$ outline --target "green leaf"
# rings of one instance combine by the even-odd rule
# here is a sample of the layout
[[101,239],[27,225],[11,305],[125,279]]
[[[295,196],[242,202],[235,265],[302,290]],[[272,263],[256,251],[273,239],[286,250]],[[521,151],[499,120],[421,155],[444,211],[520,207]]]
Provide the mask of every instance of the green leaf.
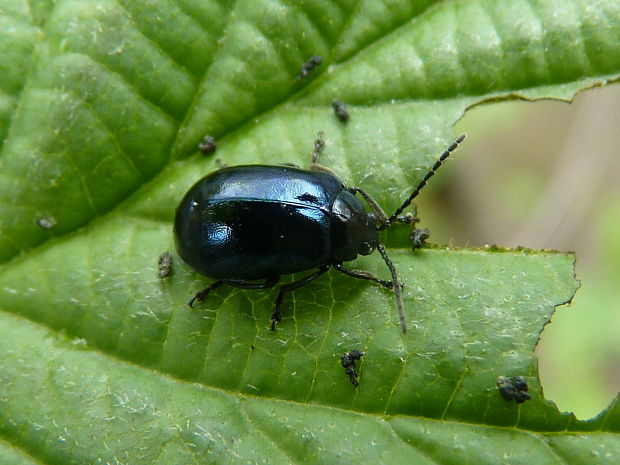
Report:
[[[351,185],[362,185],[388,212],[395,209],[454,137],[450,128],[472,105],[500,99],[569,98],[578,90],[616,80],[620,74],[620,6],[616,1],[481,2],[337,1],[81,1],[31,2],[3,0],[0,6],[0,267],[0,462],[5,463],[443,463],[615,463],[620,453],[620,412],[617,400],[595,420],[581,423],[544,399],[532,350],[556,307],[570,301],[576,289],[572,256],[551,251],[454,249],[437,245],[413,252],[407,244],[407,228],[394,226],[385,240],[402,277],[409,333],[401,335],[391,293],[332,271],[284,299],[284,320],[275,333],[267,328],[275,291],[242,291],[221,287],[193,311],[184,304],[210,280],[192,271],[176,254],[172,276],[162,280],[157,275],[157,258],[164,250],[174,251],[171,228],[175,207],[190,184],[217,167],[214,158],[200,155],[195,147],[206,133],[217,137],[217,156],[227,163],[307,163],[316,131],[326,132],[326,147],[321,160]],[[520,405],[502,400],[495,384],[498,375],[527,377],[533,399]],[[353,348],[366,352],[359,364],[360,387],[351,386],[339,358]],[[387,270],[376,253],[351,264],[387,278]],[[329,104],[336,97],[348,103],[351,121],[339,123]],[[305,79],[296,79],[304,62],[316,53],[324,62]]]

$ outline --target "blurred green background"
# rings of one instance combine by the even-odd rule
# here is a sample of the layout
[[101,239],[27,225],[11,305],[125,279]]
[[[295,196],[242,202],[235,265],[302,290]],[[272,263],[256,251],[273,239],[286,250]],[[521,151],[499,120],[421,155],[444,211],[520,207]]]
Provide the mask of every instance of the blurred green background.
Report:
[[560,307],[543,333],[537,348],[541,378],[546,398],[554,401],[562,411],[572,411],[581,419],[591,418],[604,409],[620,389],[620,155],[620,84],[587,90],[577,95],[572,104],[552,100],[535,102],[513,101],[475,107],[457,124],[455,133],[467,132],[467,140],[423,193],[417,203],[420,226],[431,229],[430,242],[458,246],[481,246],[494,244],[506,247],[522,246],[577,252],[576,273],[582,285],[570,306]]

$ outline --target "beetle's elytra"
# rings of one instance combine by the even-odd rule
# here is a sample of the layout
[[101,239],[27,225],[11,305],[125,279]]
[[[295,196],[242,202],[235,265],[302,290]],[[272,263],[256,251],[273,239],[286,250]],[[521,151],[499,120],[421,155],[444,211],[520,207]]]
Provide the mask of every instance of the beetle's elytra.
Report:
[[[465,137],[461,135],[442,155],[409,197],[389,218],[370,195],[358,187],[348,187],[332,172],[316,163],[323,144],[321,132],[315,142],[310,170],[290,166],[248,165],[227,167],[213,172],[198,181],[186,194],[176,210],[174,233],[176,248],[182,259],[198,272],[218,280],[195,294],[188,304],[203,300],[210,291],[224,284],[243,289],[266,289],[276,285],[281,275],[308,270],[316,270],[303,278],[280,287],[271,318],[271,329],[281,320],[281,304],[283,295],[315,279],[332,267],[350,276],[371,281],[394,290],[402,331],[407,331],[400,293],[401,285],[395,268],[378,238],[378,233],[396,221],[411,222],[411,216],[399,216],[418,194],[442,163]],[[377,248],[393,276],[391,281],[382,280],[365,271],[345,268],[342,263],[370,253]],[[368,212],[356,194],[360,194],[373,212]]]

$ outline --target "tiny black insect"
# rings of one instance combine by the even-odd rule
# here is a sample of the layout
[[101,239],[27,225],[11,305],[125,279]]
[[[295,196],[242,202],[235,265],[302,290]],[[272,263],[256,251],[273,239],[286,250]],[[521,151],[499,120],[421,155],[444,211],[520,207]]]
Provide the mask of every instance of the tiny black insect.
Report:
[[514,401],[519,404],[531,399],[531,396],[528,392],[528,384],[522,376],[516,376],[511,379],[500,375],[497,379],[497,384],[501,397],[508,401],[516,400]]
[[412,246],[413,250],[415,250],[422,247],[426,244],[426,240],[430,237],[430,232],[428,228],[418,229],[416,228],[411,231],[410,238],[412,242]]
[[199,144],[198,147],[201,153],[206,155],[215,152],[217,145],[215,140],[212,136],[208,135],[206,135]]
[[358,350],[353,350],[348,352],[341,356],[341,365],[345,368],[345,372],[349,377],[350,382],[357,388],[359,384],[358,379],[358,374],[355,369],[356,367],[355,361],[360,360],[364,353]]
[[46,230],[53,229],[57,224],[56,220],[55,218],[50,216],[51,217],[46,217],[38,218],[36,222],[37,225],[43,229],[48,229]]
[[350,116],[347,110],[346,105],[345,103],[339,100],[335,99],[334,99],[331,104],[338,119],[342,122],[346,122],[349,120]]
[[528,400],[531,400],[532,396],[528,393],[523,391],[518,391],[515,395],[515,400],[517,404],[519,404],[523,403]]
[[520,376],[516,376],[511,379],[516,390],[521,391],[528,391],[528,385],[524,377]]
[[172,270],[173,260],[172,256],[170,252],[166,251],[159,256],[158,261],[158,268],[159,272],[158,273],[160,278],[164,278],[170,275]]
[[504,400],[510,401],[514,399],[514,395],[516,390],[513,384],[509,378],[502,376],[498,377],[496,382],[501,396]]
[[[266,289],[276,286],[281,275],[316,269],[312,274],[280,287],[271,318],[271,329],[275,331],[276,323],[281,321],[281,305],[284,295],[319,277],[332,267],[349,276],[374,282],[394,291],[402,332],[407,332],[401,294],[401,284],[395,268],[377,234],[395,222],[411,222],[411,215],[400,215],[410,204],[444,161],[463,139],[463,134],[445,151],[403,204],[389,218],[369,194],[359,187],[348,187],[328,169],[316,163],[324,143],[320,132],[314,144],[310,171],[291,166],[245,165],[228,167],[215,171],[198,181],[186,194],[176,210],[174,232],[176,248],[182,259],[197,271],[218,280],[195,294],[188,304],[203,300],[209,292],[224,284],[243,289]],[[393,276],[391,281],[379,279],[367,271],[345,268],[342,263],[370,253],[376,248]],[[373,212],[367,212],[362,202],[355,196],[359,193]]]
[[317,55],[313,55],[304,63],[299,74],[296,79],[299,80],[306,78],[313,69],[322,64],[322,58]]

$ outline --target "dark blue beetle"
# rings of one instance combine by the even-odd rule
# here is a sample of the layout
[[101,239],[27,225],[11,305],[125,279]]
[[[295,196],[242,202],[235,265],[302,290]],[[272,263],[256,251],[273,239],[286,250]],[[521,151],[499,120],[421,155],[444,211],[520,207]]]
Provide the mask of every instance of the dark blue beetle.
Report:
[[[200,273],[218,280],[197,293],[188,304],[203,300],[210,291],[224,284],[244,289],[266,289],[277,285],[281,275],[314,269],[318,270],[305,277],[280,287],[271,319],[271,329],[281,320],[281,303],[284,294],[302,286],[323,274],[332,266],[347,275],[371,281],[394,290],[403,334],[406,327],[400,292],[401,285],[395,269],[378,237],[378,232],[388,227],[395,221],[411,222],[412,216],[399,216],[418,194],[442,163],[465,137],[459,137],[442,155],[406,201],[388,218],[376,202],[361,188],[347,186],[332,172],[316,163],[324,143],[320,132],[315,144],[310,171],[291,166],[248,165],[228,167],[215,171],[198,181],[187,193],[177,208],[174,229],[176,248],[182,259]],[[365,271],[345,268],[342,263],[370,253],[377,248],[392,274],[392,281],[382,280]],[[369,214],[357,196],[358,192],[374,211]]]

